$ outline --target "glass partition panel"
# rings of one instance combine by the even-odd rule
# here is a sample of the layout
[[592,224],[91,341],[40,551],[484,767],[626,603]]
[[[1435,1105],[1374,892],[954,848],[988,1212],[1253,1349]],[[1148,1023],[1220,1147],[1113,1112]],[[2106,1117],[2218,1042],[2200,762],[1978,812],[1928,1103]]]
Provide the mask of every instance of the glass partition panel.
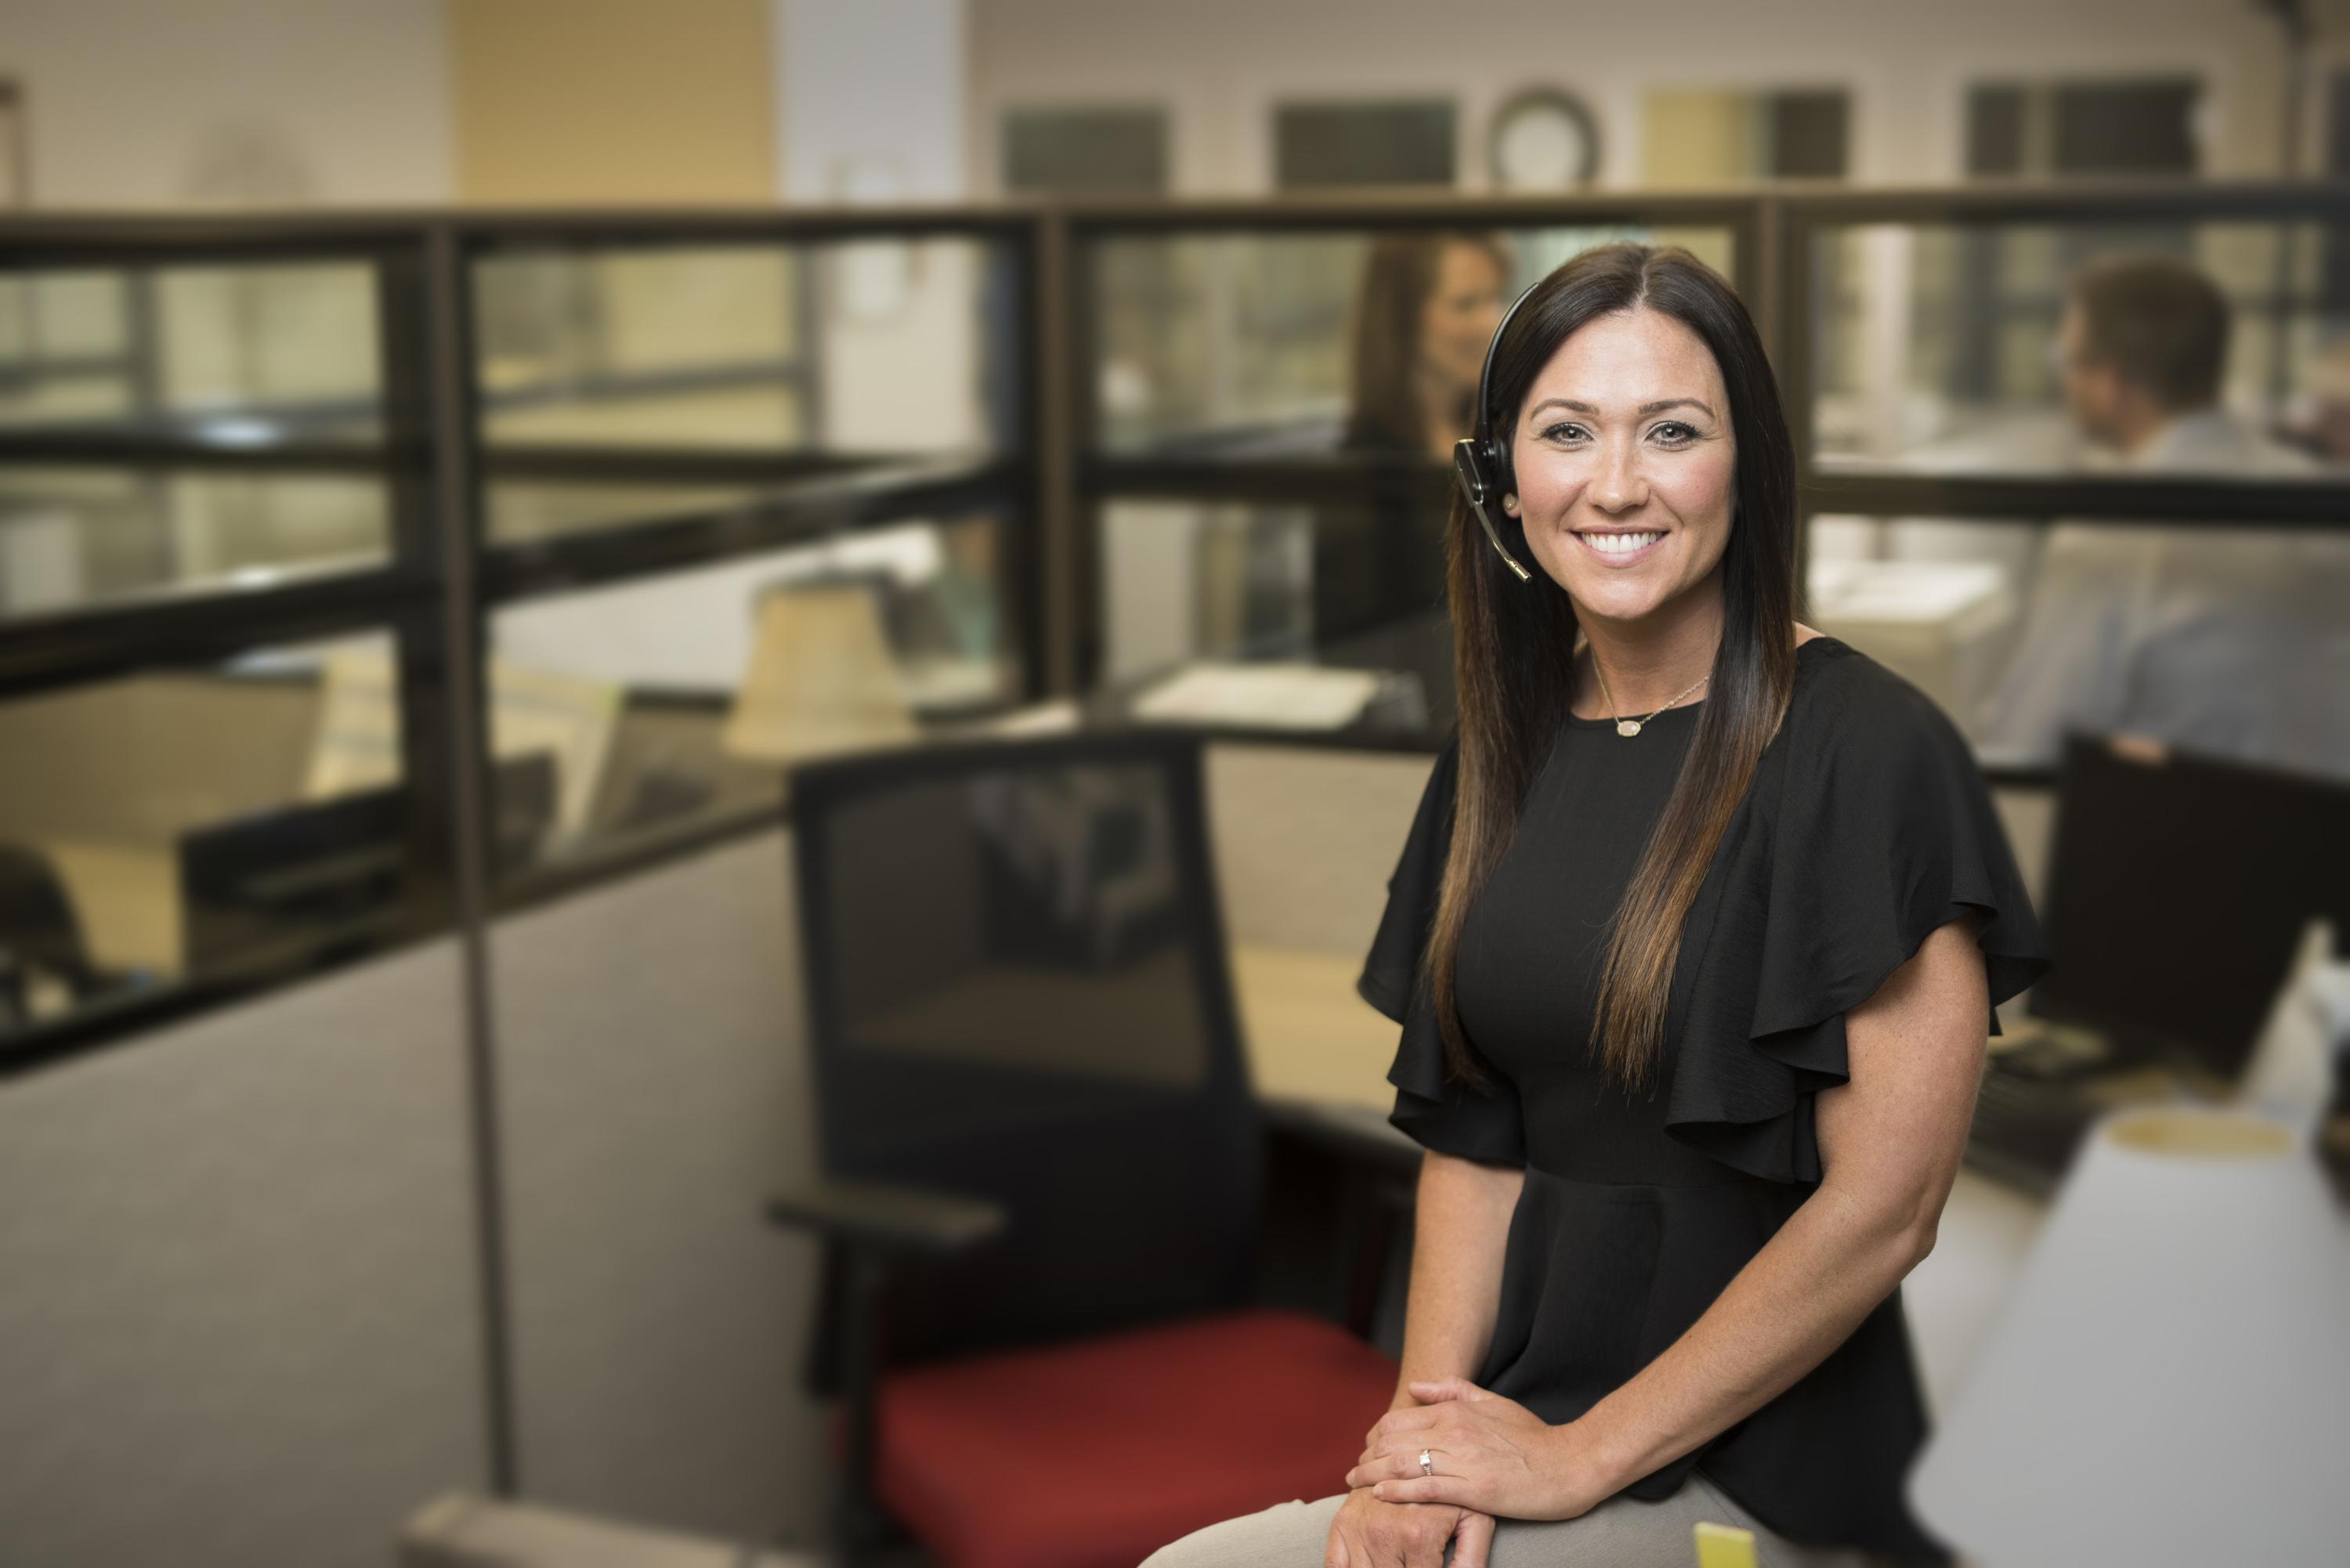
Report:
[[485,486],[485,535],[494,544],[525,544],[557,537],[680,519],[754,504],[772,488],[743,484],[703,483],[663,483],[616,481],[494,480]]
[[1807,621],[1867,652],[1918,685],[1960,725],[1987,763],[2053,768],[2066,732],[2136,735],[2190,752],[2350,779],[2350,532],[2270,528],[2222,520],[2162,527],[2094,522],[1818,516],[1812,523]]
[[1491,333],[1515,291],[1586,248],[1622,238],[1685,245],[1727,276],[1736,262],[1728,228],[1581,227],[1528,229],[1113,235],[1090,246],[1097,360],[1093,386],[1099,443],[1112,452],[1243,459],[1347,449],[1442,455],[1461,434]]
[[1825,229],[1814,237],[1813,441],[1824,470],[1958,474],[2184,472],[2246,480],[2350,476],[2350,226],[2297,223],[2208,222],[2185,218],[2158,223],[1859,224]]
[[69,608],[170,590],[244,587],[280,581],[292,574],[351,569],[381,564],[390,552],[388,499],[380,481],[328,474],[145,472],[130,469],[0,465],[0,618]]
[[172,421],[217,444],[262,448],[296,435],[371,441],[380,432],[380,332],[374,267],[365,261],[117,267],[0,274],[0,428]]
[[840,453],[981,452],[1008,448],[1017,418],[1009,375],[1014,292],[1003,247],[983,239],[932,238],[714,245],[499,251],[474,263],[478,364],[487,439],[492,444],[806,450]]
[[1415,732],[1440,731],[1454,718],[1450,626],[1442,606],[1441,506],[1169,503],[1127,500],[1106,503],[1100,510],[1103,680],[1149,711],[1156,703],[1202,721],[1305,730],[1366,726]]
[[164,670],[0,702],[0,755],[40,758],[40,766],[0,768],[0,1040],[83,1009],[248,963],[369,944],[398,931],[406,915],[411,854],[397,688],[354,681],[357,671],[390,669],[391,638],[375,635],[255,651],[217,667]]
[[552,776],[514,783],[544,790],[536,803],[508,802],[503,815],[541,813],[546,858],[566,859],[779,803],[783,770],[802,756],[912,740],[933,728],[1007,705],[1022,690],[1017,633],[1009,597],[1008,528],[993,517],[899,523],[716,565],[506,604],[494,614],[488,684],[495,749],[503,760],[542,752],[553,761]]

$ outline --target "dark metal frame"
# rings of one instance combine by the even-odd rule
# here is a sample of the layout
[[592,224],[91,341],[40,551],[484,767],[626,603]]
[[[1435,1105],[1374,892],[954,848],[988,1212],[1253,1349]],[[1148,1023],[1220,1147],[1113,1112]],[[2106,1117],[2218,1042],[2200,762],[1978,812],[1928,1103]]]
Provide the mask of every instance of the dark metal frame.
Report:
[[[262,590],[172,589],[86,608],[0,620],[0,699],[150,668],[207,662],[254,646],[372,628],[390,629],[399,649],[407,781],[416,801],[411,935],[469,925],[457,841],[486,771],[477,724],[452,729],[451,712],[480,696],[452,688],[451,622],[470,621],[469,657],[497,605],[718,561],[912,515],[1001,519],[1025,697],[1094,691],[1099,667],[1098,536],[1103,505],[1119,498],[1286,502],[1365,500],[1417,485],[1440,507],[1448,480],[1433,460],[1308,456],[1231,460],[1182,450],[1103,452],[1093,372],[1097,247],[1131,237],[1376,233],[1422,227],[1662,226],[1722,228],[1731,235],[1735,276],[1778,363],[1799,445],[1803,514],[2196,521],[2257,519],[2278,526],[2341,527],[2350,516],[2350,479],[2296,482],[1944,475],[1823,470],[1809,451],[1815,331],[1808,291],[1815,240],[1841,225],[1866,223],[2350,222],[2350,182],[2145,183],[2081,187],[2006,183],[1902,192],[1786,184],[1732,193],[1435,197],[1399,192],[1211,201],[1074,201],[894,209],[389,212],[258,218],[0,218],[0,268],[360,260],[376,268],[384,370],[380,438],[372,441],[302,432],[261,447],[220,444],[195,421],[0,431],[0,462],[113,465],[149,474],[206,471],[349,473],[387,486],[391,534],[385,561],[359,570],[294,571]],[[972,239],[996,246],[1011,285],[1007,355],[1017,410],[1000,454],[875,453],[484,444],[469,310],[458,311],[450,341],[427,348],[446,295],[476,258],[519,253],[809,244],[877,237]],[[765,488],[749,499],[689,504],[623,524],[512,543],[484,538],[484,495],[491,483],[534,480]],[[267,982],[224,974],[9,1042],[0,1070],[57,1055]],[[759,810],[489,887],[484,911],[529,905],[686,847],[769,825],[775,814]],[[1279,736],[1284,743],[1413,749],[1428,736]]]

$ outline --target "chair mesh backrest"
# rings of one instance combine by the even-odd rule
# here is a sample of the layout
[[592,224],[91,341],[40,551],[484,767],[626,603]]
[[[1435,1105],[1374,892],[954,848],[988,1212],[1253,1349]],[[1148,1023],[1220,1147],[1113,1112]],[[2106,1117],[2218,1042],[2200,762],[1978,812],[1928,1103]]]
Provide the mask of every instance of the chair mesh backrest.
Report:
[[1204,817],[1198,741],[1146,732],[932,746],[814,763],[793,774],[794,838],[821,1160],[829,1174],[940,1188],[1001,1201],[1012,1216],[1006,1234],[971,1256],[900,1272],[885,1325],[892,1357],[903,1359],[1066,1335],[1234,1304],[1247,1290],[1263,1158],[1237,1033]]

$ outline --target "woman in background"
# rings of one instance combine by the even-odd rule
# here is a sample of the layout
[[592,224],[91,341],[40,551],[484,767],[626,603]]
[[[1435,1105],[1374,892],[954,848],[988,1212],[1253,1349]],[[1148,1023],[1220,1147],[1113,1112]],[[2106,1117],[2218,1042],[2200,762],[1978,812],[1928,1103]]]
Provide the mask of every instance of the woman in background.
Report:
[[1510,259],[1501,237],[1491,234],[1446,233],[1390,235],[1376,242],[1367,261],[1352,321],[1351,407],[1342,443],[1347,451],[1420,452],[1449,463],[1452,444],[1473,425],[1473,401],[1486,347],[1499,323],[1511,275]]
[[[1352,318],[1351,405],[1341,440],[1347,452],[1450,460],[1451,442],[1469,432],[1484,349],[1498,323],[1511,277],[1511,262],[1502,238],[1490,233],[1392,234],[1375,243],[1365,265]],[[1311,595],[1312,634],[1318,659],[1326,664],[1412,672],[1436,707],[1427,716],[1439,726],[1449,723],[1450,647],[1442,619],[1440,515],[1426,506],[1426,476],[1415,466],[1378,474],[1367,507],[1321,506],[1314,514]]]

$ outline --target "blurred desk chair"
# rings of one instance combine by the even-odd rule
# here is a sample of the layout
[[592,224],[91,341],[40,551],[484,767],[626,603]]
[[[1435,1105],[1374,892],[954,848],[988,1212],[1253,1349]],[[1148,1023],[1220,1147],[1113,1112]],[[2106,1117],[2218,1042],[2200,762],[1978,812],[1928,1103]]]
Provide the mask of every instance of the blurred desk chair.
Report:
[[892,1516],[951,1568],[1127,1568],[1168,1541],[1223,1518],[1336,1490],[1393,1391],[1394,1363],[1323,1318],[1251,1305],[1266,1137],[1243,1061],[1208,849],[1198,740],[1182,734],[1132,732],[898,750],[805,764],[793,773],[795,867],[822,1176],[770,1206],[776,1223],[816,1231],[827,1242],[827,1288],[810,1359],[812,1382],[843,1397],[843,1548],[858,1562]]
[[88,958],[78,919],[63,883],[41,853],[0,844],[0,1026],[20,1027],[33,1021],[42,985],[60,985],[68,996],[78,999],[98,990],[98,976]]

